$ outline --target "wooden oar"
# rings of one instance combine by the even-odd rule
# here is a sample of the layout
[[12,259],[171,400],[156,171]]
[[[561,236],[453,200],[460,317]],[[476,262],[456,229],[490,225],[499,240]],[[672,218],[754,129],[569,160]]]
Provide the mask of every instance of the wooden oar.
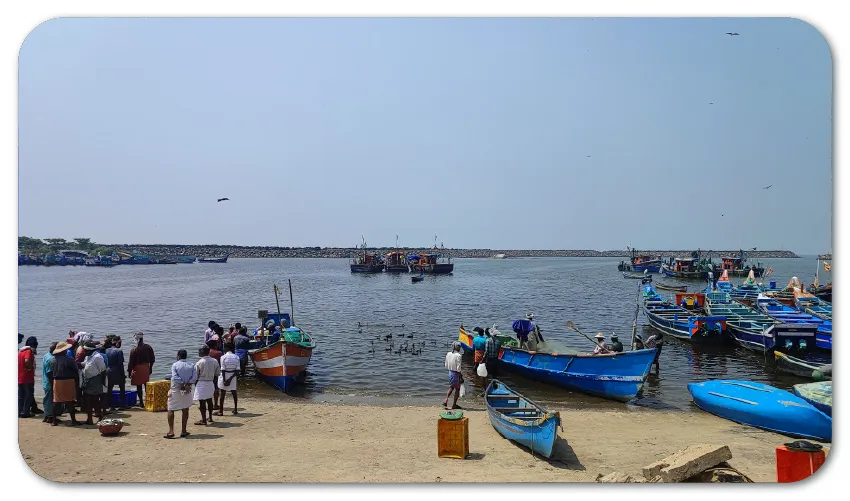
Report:
[[613,353],[614,352],[608,349],[603,345],[600,345],[595,341],[591,338],[582,332],[576,327],[572,321],[567,321],[566,326],[570,329],[574,330],[582,335],[590,341],[594,343],[595,345],[599,346],[604,350],[609,353]]

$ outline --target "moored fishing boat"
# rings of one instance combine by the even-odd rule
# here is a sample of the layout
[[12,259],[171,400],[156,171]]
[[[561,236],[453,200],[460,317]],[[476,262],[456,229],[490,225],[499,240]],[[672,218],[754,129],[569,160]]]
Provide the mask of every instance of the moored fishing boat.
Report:
[[804,359],[785,354],[778,350],[774,350],[775,364],[776,371],[816,380],[831,379],[831,361],[823,358],[810,356]]
[[192,255],[187,255],[177,254],[175,255],[167,255],[166,258],[170,260],[173,260],[181,264],[190,264],[196,262],[196,256]]
[[825,320],[832,320],[832,305],[814,296],[799,296],[795,298],[795,305],[799,311],[806,313]]
[[226,256],[212,257],[198,257],[196,262],[203,263],[226,263],[229,256],[225,255]]
[[831,350],[832,346],[832,322],[800,311],[785,305],[767,296],[761,295],[756,300],[755,307],[760,311],[780,322],[787,324],[812,325],[816,326],[816,346],[821,349],[826,350]]
[[394,251],[386,254],[384,259],[385,265],[385,271],[391,273],[407,273],[409,270],[406,254],[400,251]]
[[412,255],[407,259],[415,258],[410,266],[411,272],[422,274],[433,274],[437,275],[453,273],[454,264],[451,262],[451,257],[444,257],[439,253],[424,253],[420,255]]
[[832,419],[809,403],[787,391],[763,384],[754,382],[733,380],[716,380],[697,383],[688,383],[688,389],[696,405],[703,410],[732,421],[795,437],[807,438],[829,442],[832,437]]
[[361,251],[351,258],[350,263],[350,271],[353,273],[380,273],[384,271],[384,263],[380,256],[374,252],[368,252],[367,250],[365,238],[364,238],[360,247]]
[[[748,306],[752,306],[757,297],[765,291],[760,284],[756,283],[755,277],[755,273],[751,270],[744,282],[740,286],[732,287],[728,280],[728,272],[724,271],[722,276],[718,283],[718,288],[729,293],[732,298]],[[725,281],[729,286],[728,290],[724,287],[720,287],[721,283]]]
[[726,292],[714,291],[706,294],[706,310],[710,315],[725,316],[727,331],[738,345],[751,350],[764,353],[772,351],[777,346],[787,353],[807,353],[815,350],[815,334],[817,329],[817,325],[801,324],[787,324],[778,322],[769,316],[735,301]]
[[720,267],[714,270],[714,272],[725,272],[732,276],[748,276],[751,272],[756,277],[761,277],[765,274],[765,270],[759,262],[755,266],[745,265],[747,259],[744,255],[743,251],[741,249],[738,256],[730,257],[722,257]]
[[657,289],[669,291],[680,292],[686,292],[688,287],[689,286],[683,285],[671,285],[659,282],[655,286]]
[[485,391],[485,401],[490,422],[494,429],[505,438],[527,447],[533,452],[541,455],[547,458],[551,457],[558,433],[558,428],[562,426],[559,412],[551,412],[515,391],[498,380],[494,379],[490,383]]
[[724,335],[726,318],[722,316],[707,316],[699,315],[667,300],[658,295],[650,284],[645,284],[644,289],[644,311],[651,326],[665,334],[697,344],[720,344],[726,342],[728,338]]
[[670,258],[670,260],[662,264],[661,269],[662,275],[675,278],[689,280],[703,280],[707,275],[706,271],[702,269],[698,258]]
[[832,413],[833,400],[832,381],[826,381],[794,385],[792,388],[793,393],[807,402],[822,412],[831,417]]
[[629,279],[648,279],[650,282],[652,279],[652,275],[647,273],[641,274],[623,272],[623,277]]
[[564,354],[537,352],[531,352],[514,347],[502,346],[499,351],[498,360],[503,367],[517,372],[531,379],[545,382],[565,388],[620,401],[628,401],[635,397],[641,390],[657,352],[656,348],[614,353],[594,354]]

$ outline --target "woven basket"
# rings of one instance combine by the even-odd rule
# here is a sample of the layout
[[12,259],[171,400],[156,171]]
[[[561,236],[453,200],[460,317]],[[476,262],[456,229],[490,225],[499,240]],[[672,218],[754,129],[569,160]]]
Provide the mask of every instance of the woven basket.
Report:
[[103,436],[107,436],[114,435],[120,432],[124,425],[124,422],[120,419],[104,419],[98,423],[98,428],[100,432]]

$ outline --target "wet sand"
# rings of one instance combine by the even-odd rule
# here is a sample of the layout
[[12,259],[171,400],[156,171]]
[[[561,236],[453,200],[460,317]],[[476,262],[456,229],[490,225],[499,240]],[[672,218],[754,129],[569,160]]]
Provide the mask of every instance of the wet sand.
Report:
[[229,410],[210,427],[194,426],[200,415],[196,405],[190,410],[189,438],[169,440],[162,438],[167,431],[166,414],[136,409],[115,414],[127,422],[119,437],[102,437],[95,427],[48,426],[40,418],[19,419],[19,446],[24,459],[35,472],[46,479],[62,482],[519,482],[593,482],[598,474],[619,471],[640,477],[642,467],[696,442],[730,446],[733,456],[730,464],[758,482],[775,482],[775,447],[791,440],[786,437],[733,423],[705,413],[687,413],[625,407],[620,410],[562,410],[563,430],[551,461],[532,456],[528,450],[502,438],[491,426],[483,407],[470,400],[465,416],[469,417],[470,457],[465,460],[437,458],[436,424],[441,407],[352,405],[312,402],[294,398],[271,400],[248,397],[240,401],[240,415],[232,416]]

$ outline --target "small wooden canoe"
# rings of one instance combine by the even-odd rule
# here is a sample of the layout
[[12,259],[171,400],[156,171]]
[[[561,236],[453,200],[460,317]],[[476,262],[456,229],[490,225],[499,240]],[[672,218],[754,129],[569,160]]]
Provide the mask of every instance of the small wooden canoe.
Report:
[[416,276],[412,276],[411,279],[412,283],[415,283],[420,282],[424,280],[424,276],[420,275]]
[[818,382],[794,385],[792,389],[793,393],[809,403],[822,412],[831,417],[833,399],[832,392],[832,381],[825,381],[823,382]]
[[623,274],[624,278],[633,279],[646,279],[644,278],[652,279],[652,275],[650,274],[639,274],[623,272]]
[[698,383],[688,383],[688,389],[696,405],[703,410],[732,421],[795,437],[807,438],[827,442],[832,442],[832,418],[801,398],[787,391],[768,385],[755,382],[734,380],[714,380]]
[[520,444],[530,449],[531,451],[547,458],[551,457],[557,435],[558,427],[562,427],[559,412],[551,412],[507,387],[503,382],[493,379],[485,391],[485,401],[490,421],[495,430],[505,438]]
[[819,380],[825,378],[831,378],[831,364],[827,363],[821,363],[817,361],[800,359],[786,354],[779,351],[774,351],[775,365],[777,371],[811,379]]
[[659,282],[655,286],[655,288],[663,290],[679,292],[686,292],[688,287],[688,286],[684,285],[678,286],[680,285],[670,285]]

